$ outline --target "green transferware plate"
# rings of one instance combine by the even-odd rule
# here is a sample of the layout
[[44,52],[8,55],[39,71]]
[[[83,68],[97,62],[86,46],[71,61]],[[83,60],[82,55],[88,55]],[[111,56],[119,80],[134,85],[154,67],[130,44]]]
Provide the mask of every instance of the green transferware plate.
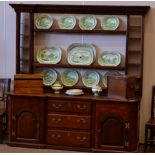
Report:
[[96,50],[94,46],[90,44],[82,43],[84,44],[80,43],[74,43],[70,45],[67,49],[67,55],[68,53],[67,57],[68,63],[72,65],[91,65],[93,62],[96,56]]
[[49,15],[45,14],[41,14],[37,16],[35,20],[35,25],[37,29],[48,29],[52,26],[53,22],[53,18]]
[[73,16],[64,16],[61,18],[60,19],[58,22],[59,28],[62,29],[73,29],[75,27],[76,23],[76,18]]
[[87,71],[83,74],[85,75],[82,77],[83,84],[87,87],[91,87],[98,84],[100,80],[100,76],[98,72],[94,71]]
[[116,74],[119,75],[121,74],[117,71],[107,71],[104,75],[102,80],[104,87],[107,87],[107,76]]
[[119,18],[115,16],[105,16],[102,21],[101,24],[102,29],[105,30],[116,30],[119,26]]
[[121,57],[120,53],[112,52],[103,52],[98,59],[98,64],[102,66],[114,66],[114,67],[119,65],[121,61]]
[[95,16],[84,16],[80,19],[79,24],[80,29],[85,30],[92,30],[96,27],[97,21]]
[[57,64],[59,61],[60,63],[62,52],[60,48],[56,47],[52,46],[54,47],[46,47],[38,50],[37,53],[37,60],[39,63],[46,64]]
[[62,73],[61,78],[61,80],[63,84],[63,85],[68,86],[74,86],[78,81],[78,75],[77,71],[73,70],[66,70]]
[[43,83],[44,85],[49,86],[53,84],[56,80],[57,78],[57,74],[55,70],[51,69],[46,69],[48,70],[45,70],[42,72],[43,76]]

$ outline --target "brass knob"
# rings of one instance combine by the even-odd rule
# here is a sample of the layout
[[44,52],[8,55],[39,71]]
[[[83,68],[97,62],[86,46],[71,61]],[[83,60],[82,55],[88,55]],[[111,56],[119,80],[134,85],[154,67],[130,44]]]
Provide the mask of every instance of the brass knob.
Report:
[[79,136],[75,138],[80,141],[81,142],[82,142],[86,141],[86,137],[82,137]]
[[82,105],[78,104],[77,107],[78,109],[82,110],[86,109],[86,105]]
[[78,123],[82,123],[82,124],[86,123],[85,119],[78,119],[77,121]]

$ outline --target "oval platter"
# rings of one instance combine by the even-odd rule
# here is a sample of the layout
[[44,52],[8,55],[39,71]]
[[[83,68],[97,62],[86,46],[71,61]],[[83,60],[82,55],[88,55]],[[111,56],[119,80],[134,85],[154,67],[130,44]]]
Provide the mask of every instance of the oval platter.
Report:
[[53,84],[56,80],[57,78],[57,74],[55,70],[51,69],[46,69],[48,70],[44,70],[42,73],[43,77],[43,84],[47,86],[49,86]]
[[119,18],[116,16],[106,16],[102,19],[101,24],[101,26],[103,30],[116,30],[119,26]]
[[101,66],[114,66],[114,67],[118,66],[121,62],[121,54],[120,53],[112,52],[104,52],[102,53],[101,53],[100,57],[98,59],[98,64]]
[[85,43],[81,44],[83,43],[74,43],[70,45],[67,49],[67,60],[69,64],[74,65],[91,65],[93,62],[96,56],[96,50],[94,46],[90,44]]
[[56,47],[52,46],[54,47],[46,47],[38,50],[37,53],[37,57],[36,57],[38,62],[42,64],[56,64],[60,62],[61,58],[62,52],[60,48]]
[[37,29],[47,29],[51,28],[51,27],[53,23],[53,19],[50,15],[46,14],[41,14],[37,16],[34,23]]
[[76,24],[76,18],[73,16],[63,16],[63,18],[62,16],[58,22],[59,28],[62,29],[68,29],[69,30],[74,28]]
[[77,71],[68,69],[69,70],[65,70],[62,74],[61,76],[61,80],[63,84],[63,85],[68,86],[74,86],[78,81],[78,75]]
[[92,30],[96,27],[97,21],[95,16],[91,16],[87,15],[88,16],[84,16],[80,19],[79,24],[79,26],[81,30]]
[[98,72],[96,71],[86,71],[83,76],[82,79],[83,84],[87,87],[91,87],[98,84],[100,80],[100,76]]

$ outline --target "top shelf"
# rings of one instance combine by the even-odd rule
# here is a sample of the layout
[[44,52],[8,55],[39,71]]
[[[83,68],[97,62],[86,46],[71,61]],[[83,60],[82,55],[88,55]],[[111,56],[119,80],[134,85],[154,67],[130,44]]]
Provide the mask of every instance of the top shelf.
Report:
[[126,35],[126,30],[118,30],[114,31],[104,30],[78,30],[80,29],[76,30],[77,29],[70,30],[56,29],[36,29],[35,27],[34,32],[41,33],[71,33],[80,34],[78,33],[87,34],[103,34],[107,35],[105,34],[112,35]]

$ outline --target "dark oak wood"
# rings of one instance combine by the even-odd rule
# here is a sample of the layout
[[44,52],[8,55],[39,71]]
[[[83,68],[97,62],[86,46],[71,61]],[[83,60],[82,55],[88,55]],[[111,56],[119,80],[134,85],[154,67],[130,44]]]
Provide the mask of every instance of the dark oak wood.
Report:
[[44,67],[59,68],[76,68],[89,69],[93,69],[108,70],[125,70],[125,67],[124,66],[120,66],[114,67],[106,66],[92,65],[87,66],[85,65],[76,65],[62,64],[42,64],[35,62],[33,64],[34,67]]
[[[118,100],[110,99],[104,96],[95,97],[89,94],[82,96],[67,96],[63,93],[55,95],[56,94],[45,94],[41,95],[29,94],[17,94],[9,93],[9,134],[10,132],[9,141],[9,145],[14,145],[19,142],[25,146],[34,146],[34,143],[42,144],[46,147],[51,147],[55,145],[62,149],[68,149],[65,147],[73,147],[72,150],[77,150],[77,147],[87,147],[91,149],[101,150],[101,148],[104,153],[104,150],[125,152],[128,151],[135,151],[138,139],[137,137],[138,133],[137,124],[139,114],[138,111],[139,103],[139,99],[135,97],[135,100]],[[28,124],[32,124],[30,128],[22,128]],[[103,124],[101,122],[107,120]],[[37,123],[39,124],[37,129]]]
[[66,13],[73,14],[73,13],[78,14],[106,14],[110,15],[108,14],[114,15],[112,14],[121,15],[141,15],[145,15],[148,11],[150,8],[150,6],[113,6],[108,6],[83,5],[58,5],[40,4],[10,4],[10,6],[14,8],[16,12],[27,12],[44,13],[58,13],[62,14]]
[[154,110],[155,104],[155,87],[153,84],[152,91],[152,95],[151,110],[151,115],[150,119],[146,122],[145,127],[145,146],[144,150],[145,152],[149,143],[151,145],[155,143],[154,136],[155,138],[155,108]]
[[[137,78],[136,81],[138,86],[136,91],[138,94],[142,94],[142,81],[143,77],[142,72],[143,61],[144,18],[150,7],[148,6],[102,6],[80,5],[58,5],[36,4],[9,4],[15,11],[17,15],[16,44],[16,55],[17,59],[16,64],[16,73],[21,73],[23,69],[20,69],[20,57],[19,53],[20,45],[20,29],[19,25],[20,21],[19,15],[25,12],[30,14],[29,23],[30,27],[29,32],[30,35],[29,40],[29,73],[33,73],[35,68],[43,67],[58,68],[98,69],[101,70],[115,70],[124,71],[127,75],[130,69],[136,69],[136,73],[132,71]],[[141,97],[139,96],[131,100],[125,98],[121,99],[107,98],[105,88],[101,96],[93,97],[90,89],[84,89],[85,94],[82,96],[68,96],[63,93],[69,87],[65,87],[61,94],[53,94],[50,87],[44,87],[44,93],[38,94],[33,93],[25,94],[8,93],[9,97],[9,145],[16,146],[38,147],[66,149],[82,151],[109,152],[133,152],[137,150],[139,130],[139,105]],[[124,35],[126,38],[126,51],[125,66],[109,67],[104,67],[97,65],[85,66],[62,64],[41,64],[34,62],[34,33],[52,33],[62,33],[68,35],[72,34],[107,35]],[[60,30],[56,29],[42,30],[37,30],[34,26],[34,13],[48,13],[69,14],[75,14],[110,15],[123,15],[127,17],[127,26],[126,30],[106,31],[99,29],[90,31],[77,29],[73,30]],[[142,22],[140,26],[132,26],[130,17],[138,15],[142,17]],[[140,54],[141,58],[140,63],[133,63],[130,59],[132,55],[128,54],[134,52]],[[135,42],[139,44],[140,42],[140,49],[130,49],[130,44]],[[140,37],[134,37],[130,35],[132,31],[140,31]],[[32,126],[27,129],[22,126],[28,126],[28,124]],[[117,86],[117,91],[119,86]]]
[[100,34],[105,35],[103,34],[108,35],[126,35],[126,31],[124,30],[109,31],[107,30],[96,30],[98,29],[94,30],[69,30],[55,29],[46,29],[48,30],[44,29],[34,29],[34,32],[41,33],[63,33],[68,34],[73,33],[77,34],[75,33],[80,34]]

